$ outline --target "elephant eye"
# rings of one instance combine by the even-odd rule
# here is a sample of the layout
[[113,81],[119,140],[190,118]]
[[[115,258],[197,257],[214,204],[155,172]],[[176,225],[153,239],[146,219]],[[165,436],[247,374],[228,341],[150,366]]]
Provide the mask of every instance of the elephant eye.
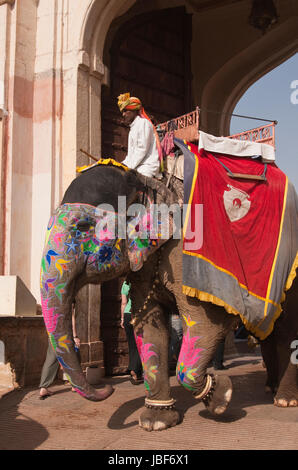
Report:
[[77,229],[81,232],[85,232],[89,231],[91,224],[90,222],[86,221],[79,221],[77,225]]

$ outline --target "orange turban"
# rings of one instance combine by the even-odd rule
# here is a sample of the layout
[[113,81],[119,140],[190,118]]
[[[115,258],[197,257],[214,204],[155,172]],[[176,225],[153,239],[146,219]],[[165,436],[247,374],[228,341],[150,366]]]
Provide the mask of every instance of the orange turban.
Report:
[[124,109],[133,110],[139,110],[142,108],[142,104],[140,100],[136,97],[130,97],[130,93],[127,93],[119,95],[118,100],[118,106],[121,113]]

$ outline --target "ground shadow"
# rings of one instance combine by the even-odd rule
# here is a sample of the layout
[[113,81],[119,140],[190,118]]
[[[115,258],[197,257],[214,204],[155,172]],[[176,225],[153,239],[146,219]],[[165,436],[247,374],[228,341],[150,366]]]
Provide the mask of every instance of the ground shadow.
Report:
[[113,386],[114,385],[120,384],[124,382],[126,382],[130,379],[130,375],[124,375],[122,376],[121,376],[112,377],[114,376],[104,377],[104,379],[102,379],[102,383],[108,383]]
[[130,428],[139,424],[137,420],[125,423],[129,418],[129,417],[138,410],[143,408],[144,404],[144,397],[139,397],[139,398],[131,400],[122,404],[111,417],[108,422],[107,425],[110,429],[119,430]]
[[272,394],[265,393],[265,389],[266,377],[267,375],[265,370],[258,370],[260,371],[247,372],[244,374],[235,375],[230,377],[232,381],[233,385],[233,397],[232,402],[234,406],[241,406],[245,408],[257,405],[269,405],[273,404],[273,398]]
[[33,450],[36,448],[49,438],[49,432],[39,423],[33,420],[29,417],[19,412],[18,407],[28,393],[28,390],[15,390],[0,399],[0,450]]
[[255,358],[257,359],[249,360],[244,360],[246,359],[240,360],[235,360],[231,362],[225,363],[225,365],[227,369],[228,370],[232,368],[237,367],[243,365],[251,364],[252,365],[256,365],[260,363],[261,359],[257,357]]
[[[258,405],[273,405],[273,400],[272,395],[266,394],[264,388],[266,373],[265,371],[255,371],[237,375],[230,376],[233,384],[233,394],[231,402],[227,410],[223,415],[217,416],[213,416],[204,408],[197,413],[200,417],[218,422],[224,422],[229,423],[238,421],[246,417],[247,413],[246,408]],[[129,401],[122,404],[111,417],[108,423],[109,429],[126,429],[139,424],[136,420],[127,422],[130,416],[137,411],[142,409],[144,405],[144,397],[140,397]],[[190,393],[182,387],[178,385],[171,388],[172,397],[176,399],[176,409],[179,411],[182,421],[187,411],[198,404],[198,403]]]

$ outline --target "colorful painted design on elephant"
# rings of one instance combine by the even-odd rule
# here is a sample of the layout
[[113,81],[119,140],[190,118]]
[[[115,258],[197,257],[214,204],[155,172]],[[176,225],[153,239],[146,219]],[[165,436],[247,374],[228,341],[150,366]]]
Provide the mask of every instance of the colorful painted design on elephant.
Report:
[[73,343],[68,339],[67,335],[61,336],[55,334],[56,329],[59,316],[55,311],[55,308],[49,308],[48,305],[49,299],[41,299],[43,315],[45,324],[49,337],[50,341],[55,352],[64,353],[63,349],[69,352],[69,346]]
[[[68,263],[76,263],[83,259],[90,268],[94,268],[98,272],[118,267],[122,261],[121,240],[113,236],[117,228],[117,218],[115,214],[111,214],[97,208],[90,206],[83,206],[75,204],[65,204],[56,211],[55,216],[51,217],[48,227],[46,242],[41,268],[41,287],[48,294],[50,288],[54,289],[57,296],[62,303],[62,295],[65,291],[66,283],[59,281],[63,276],[63,272],[69,269]],[[112,226],[112,230],[108,229]]]
[[[51,217],[47,227],[46,242],[42,259],[40,279],[43,315],[51,344],[58,356],[59,362],[66,368],[70,368],[63,358],[73,343],[66,337],[57,335],[56,332],[59,315],[55,313],[57,308],[57,300],[61,306],[64,300],[64,296],[67,292],[67,275],[69,270],[73,270],[75,265],[80,263],[83,267],[87,265],[91,270],[99,271],[110,269],[112,265],[116,269],[118,264],[122,264],[122,256],[120,240],[110,237],[113,233],[106,228],[111,227],[110,215],[91,206],[84,206],[76,204],[65,204],[56,210],[55,214]],[[117,223],[116,216],[112,222]]]
[[59,315],[55,313],[55,308],[49,308],[48,305],[49,300],[47,297],[46,299],[42,297],[41,300],[42,310],[45,324],[47,331],[49,334],[53,334],[55,332]]
[[66,378],[78,394],[85,398],[87,398],[88,397],[86,393],[83,390],[83,389],[76,384],[74,382],[71,378],[66,372],[65,374]]
[[139,214],[128,222],[127,227],[127,234],[129,242],[129,250],[137,252],[146,260],[151,249],[157,247],[161,238],[161,222],[159,218],[154,218],[151,212],[147,212],[143,215]]
[[157,353],[149,349],[156,346],[151,343],[144,343],[144,339],[142,335],[135,335],[136,343],[141,360],[144,374],[144,382],[145,388],[149,396],[153,395],[150,386],[150,382],[156,383],[156,378],[158,371],[158,364],[153,364],[149,365],[148,363],[151,358],[154,357],[158,358]]
[[186,317],[183,315],[184,320],[187,326],[187,335],[184,334],[181,348],[180,353],[177,364],[176,373],[178,382],[182,385],[187,389],[191,391],[195,391],[196,377],[198,376],[199,362],[203,348],[196,347],[196,343],[201,337],[197,336],[190,337],[190,330],[192,326],[196,325],[197,322],[193,321],[190,317]]

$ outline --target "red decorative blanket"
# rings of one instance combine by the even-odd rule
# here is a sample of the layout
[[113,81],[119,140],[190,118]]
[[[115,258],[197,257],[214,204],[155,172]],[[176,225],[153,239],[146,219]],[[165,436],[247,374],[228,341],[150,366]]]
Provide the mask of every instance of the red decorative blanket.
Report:
[[[175,143],[181,148],[184,154],[184,202],[187,206],[184,225],[183,278],[183,289],[185,294],[223,306],[229,313],[239,314],[247,328],[261,339],[269,335],[281,311],[281,304],[285,290],[289,288],[294,278],[298,264],[298,200],[295,190],[283,172],[273,163],[265,165],[259,159],[243,158],[200,150],[196,146],[176,139]],[[230,173],[265,176],[265,180],[232,178]],[[202,204],[203,211],[196,210]]]

